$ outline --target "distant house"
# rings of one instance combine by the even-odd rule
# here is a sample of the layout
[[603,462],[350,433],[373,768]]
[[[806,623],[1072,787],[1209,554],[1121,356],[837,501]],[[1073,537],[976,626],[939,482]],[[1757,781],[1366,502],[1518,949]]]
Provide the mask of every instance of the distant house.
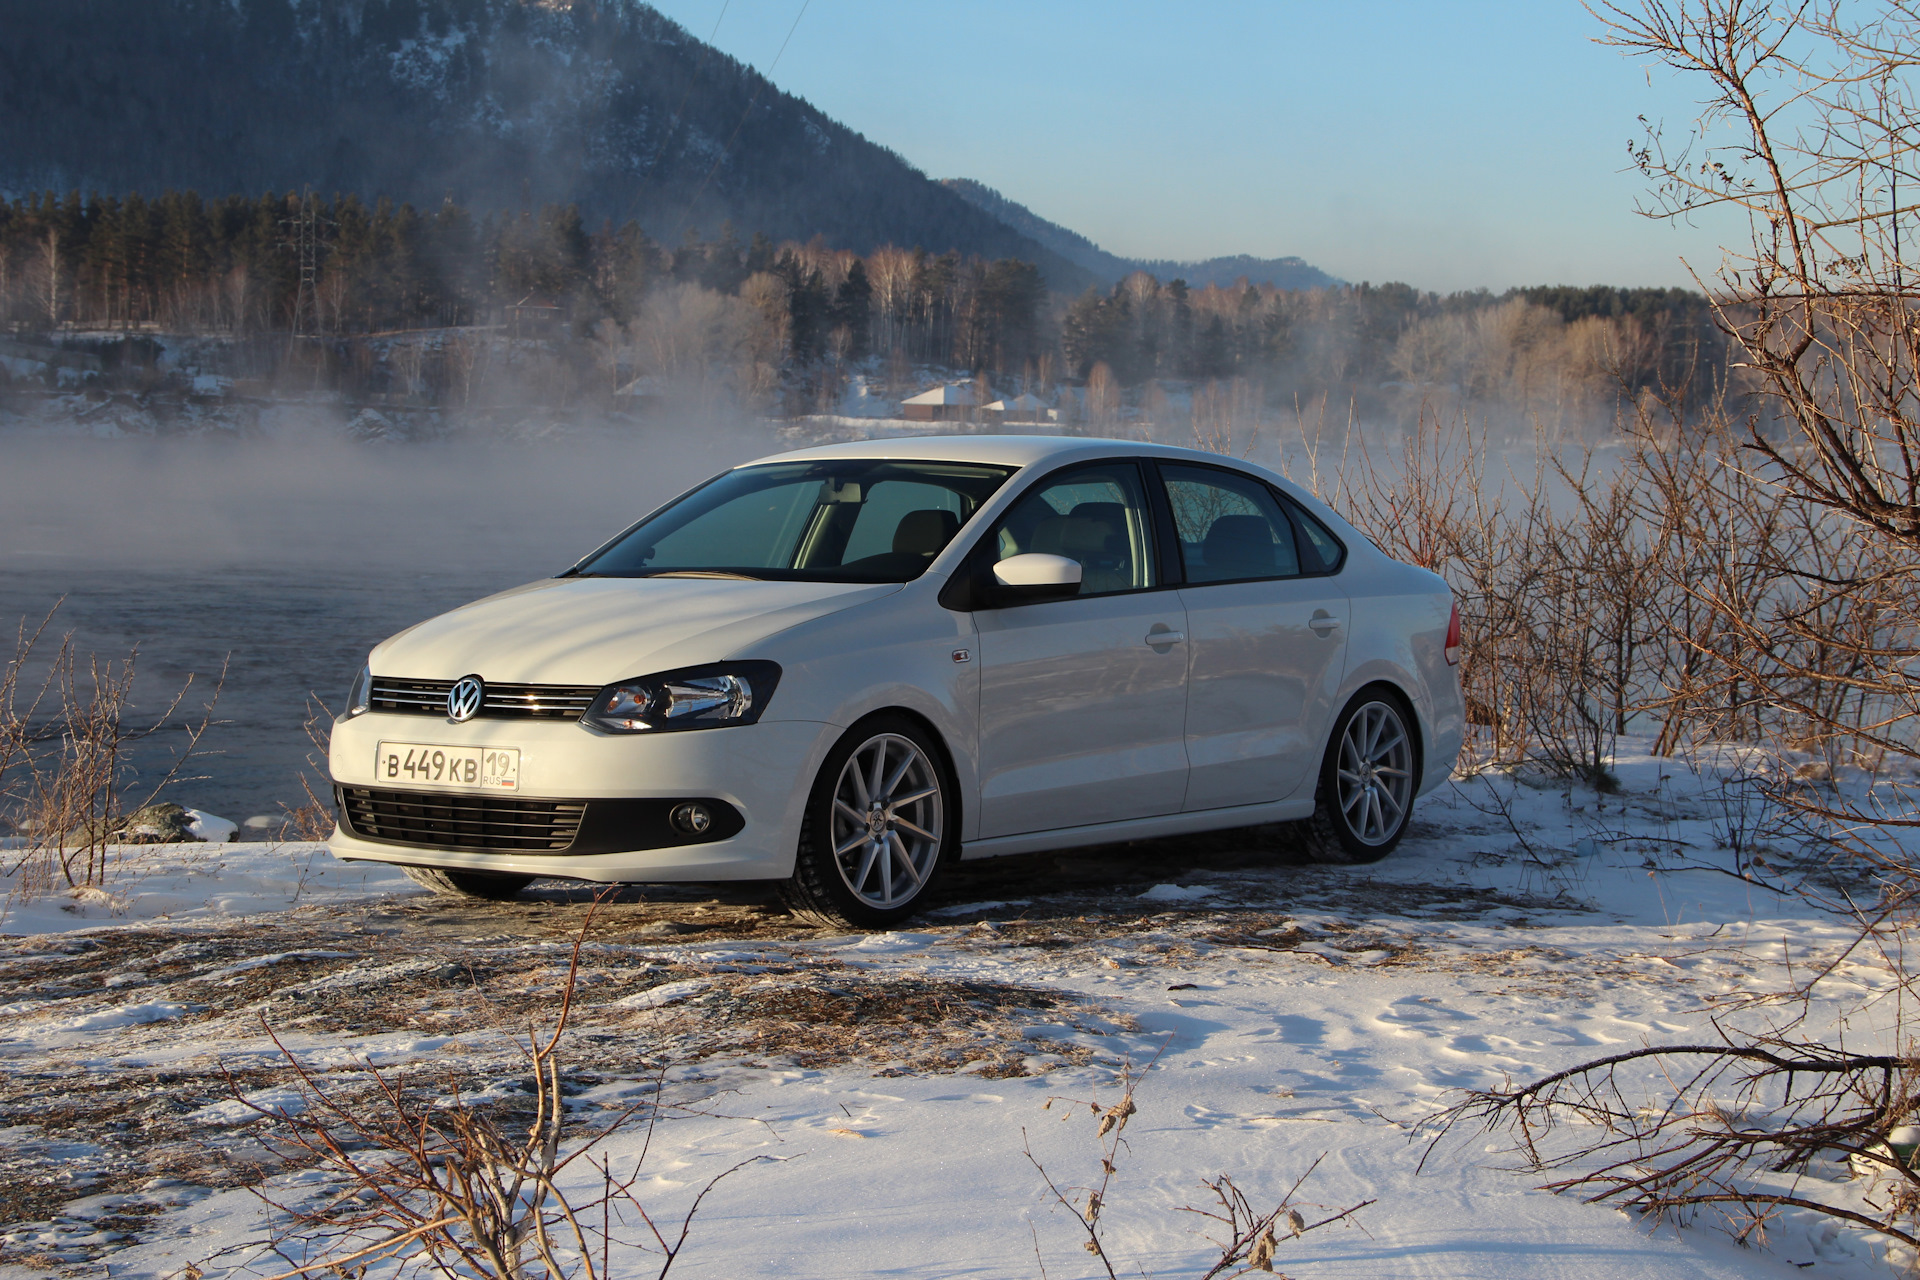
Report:
[[902,414],[906,419],[920,421],[970,421],[978,416],[979,404],[971,383],[954,383],[938,387],[901,401]]
[[552,300],[538,294],[530,294],[506,309],[510,335],[515,338],[544,338],[553,336],[558,327],[561,308]]
[[1001,399],[985,406],[985,414],[989,421],[1012,423],[1039,423],[1051,420],[1052,415],[1045,403],[1035,396],[1024,393],[1014,397]]
[[669,387],[665,378],[655,374],[640,375],[615,390],[614,395],[627,403],[629,408],[640,409],[657,407],[665,401]]

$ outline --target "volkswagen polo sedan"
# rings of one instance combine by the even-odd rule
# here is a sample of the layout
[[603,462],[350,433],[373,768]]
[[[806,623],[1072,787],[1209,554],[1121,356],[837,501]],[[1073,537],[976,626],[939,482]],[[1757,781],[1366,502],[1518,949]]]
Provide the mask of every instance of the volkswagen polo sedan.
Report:
[[1440,577],[1390,558],[1314,497],[1269,471],[1207,453],[1110,439],[959,436],[839,445],[779,455],[732,469],[667,503],[558,576],[512,589],[416,625],[374,648],[331,735],[339,858],[391,862],[440,892],[507,898],[542,875],[603,882],[776,880],[797,912],[845,925],[886,926],[911,914],[950,861],[1286,821],[1316,858],[1354,863],[1384,857],[1403,837],[1416,798],[1446,779],[1463,735],[1458,613]]

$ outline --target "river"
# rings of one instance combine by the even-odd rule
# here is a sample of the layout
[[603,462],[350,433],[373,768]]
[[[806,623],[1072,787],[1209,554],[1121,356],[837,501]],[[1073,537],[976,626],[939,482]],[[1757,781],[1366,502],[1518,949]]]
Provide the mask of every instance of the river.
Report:
[[[59,604],[37,655],[43,660],[70,633],[78,653],[118,661],[137,649],[133,723],[154,717],[183,686],[189,690],[178,720],[198,719],[225,666],[226,675],[202,749],[163,796],[238,821],[301,805],[311,749],[304,729],[310,694],[336,707],[373,643],[415,622],[494,591],[560,571],[663,499],[729,464],[781,447],[768,433],[684,423],[638,439],[598,437],[506,445],[367,446],[331,439],[129,441],[12,436],[0,441],[0,625],[34,624]],[[141,741],[131,754],[135,794],[166,774],[187,736],[177,727]],[[27,671],[30,685],[46,670],[38,661]]]

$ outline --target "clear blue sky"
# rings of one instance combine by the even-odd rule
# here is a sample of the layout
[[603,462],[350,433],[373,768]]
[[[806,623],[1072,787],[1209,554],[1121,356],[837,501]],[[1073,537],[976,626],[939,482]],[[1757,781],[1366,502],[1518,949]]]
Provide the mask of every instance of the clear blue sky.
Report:
[[[1343,279],[1404,281],[1437,291],[1536,283],[1688,284],[1683,257],[1706,275],[1739,227],[1654,224],[1632,211],[1644,182],[1623,168],[1642,113],[1680,132],[1696,115],[1693,86],[1592,43],[1601,25],[1572,0],[1398,3],[1375,0],[1151,3],[1129,0],[811,0],[771,79],[936,177],[970,176],[1123,256],[1189,259],[1236,253],[1300,256]],[[801,9],[802,0],[653,0],[697,37],[766,73]]]

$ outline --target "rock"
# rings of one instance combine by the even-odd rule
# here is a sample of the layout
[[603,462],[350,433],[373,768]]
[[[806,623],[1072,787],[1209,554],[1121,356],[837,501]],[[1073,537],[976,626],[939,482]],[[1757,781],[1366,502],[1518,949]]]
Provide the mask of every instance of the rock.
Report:
[[152,844],[207,842],[224,843],[237,839],[238,825],[229,820],[171,802],[161,802],[144,806],[102,826],[97,820],[67,834],[63,843],[81,846],[101,839],[104,843]]
[[188,811],[176,803],[162,802],[141,807],[126,815],[108,829],[109,838],[122,843],[138,844],[190,842],[198,838],[193,831],[193,820]]

